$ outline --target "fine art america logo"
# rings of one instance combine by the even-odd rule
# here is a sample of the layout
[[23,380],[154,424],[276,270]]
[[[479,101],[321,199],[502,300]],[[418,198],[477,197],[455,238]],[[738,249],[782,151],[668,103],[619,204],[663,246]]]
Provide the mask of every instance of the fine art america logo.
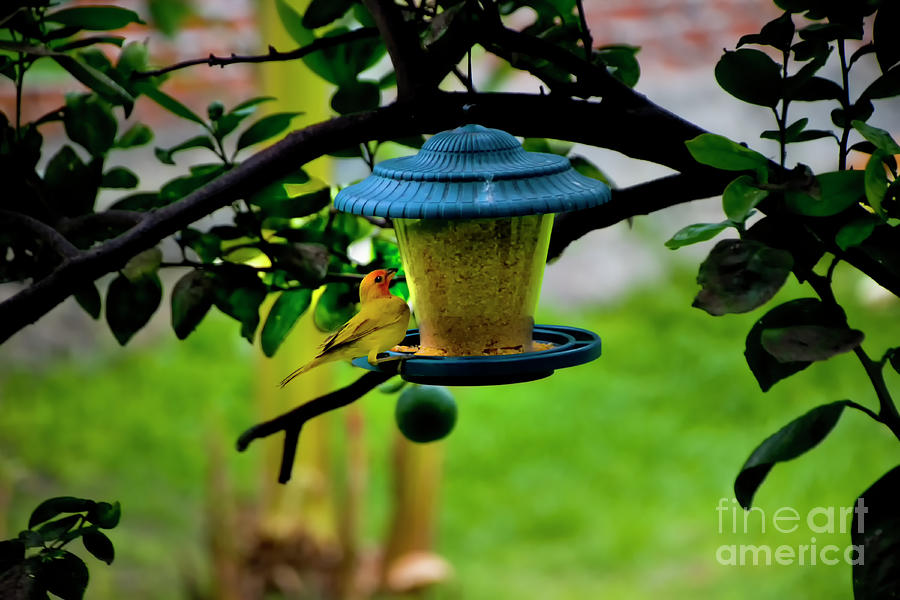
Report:
[[[774,511],[770,518],[759,506],[744,511],[734,499],[721,498],[716,508],[719,533],[746,534],[752,530],[765,534],[769,525],[774,532],[786,534],[795,533],[803,527],[810,532],[809,543],[796,545],[742,544],[720,545],[716,551],[716,562],[726,566],[815,565],[820,564],[835,565],[842,561],[850,565],[864,565],[864,545],[849,545],[842,547],[832,544],[818,545],[815,534],[848,534],[853,526],[860,535],[864,532],[867,509],[861,497],[855,507],[815,507],[804,515],[792,507],[781,507]],[[849,525],[850,517],[855,514],[855,525]]]

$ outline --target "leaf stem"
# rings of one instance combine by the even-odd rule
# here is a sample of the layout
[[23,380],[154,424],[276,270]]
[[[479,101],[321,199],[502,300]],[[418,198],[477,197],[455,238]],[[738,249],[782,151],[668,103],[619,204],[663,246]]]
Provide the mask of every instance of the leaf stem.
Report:
[[847,149],[850,131],[850,115],[849,68],[847,64],[845,46],[845,40],[842,38],[837,39],[838,53],[840,61],[842,82],[843,97],[841,100],[844,116],[844,122],[842,134],[839,145],[839,170],[846,170]]

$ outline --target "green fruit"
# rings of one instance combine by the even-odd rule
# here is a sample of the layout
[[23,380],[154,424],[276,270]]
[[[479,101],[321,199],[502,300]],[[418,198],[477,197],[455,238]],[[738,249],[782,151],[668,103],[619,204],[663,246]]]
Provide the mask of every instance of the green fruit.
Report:
[[449,390],[440,386],[414,385],[404,390],[399,397],[396,405],[395,416],[398,427],[405,437],[414,442],[423,443],[435,441],[447,436],[454,427],[457,416],[457,409],[455,400]]

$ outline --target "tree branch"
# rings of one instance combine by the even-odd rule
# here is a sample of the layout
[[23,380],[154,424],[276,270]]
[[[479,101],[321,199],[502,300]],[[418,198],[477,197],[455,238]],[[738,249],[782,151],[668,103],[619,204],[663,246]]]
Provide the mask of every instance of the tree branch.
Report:
[[405,20],[399,6],[392,0],[363,0],[364,5],[371,15],[385,44],[397,77],[397,93],[399,98],[411,99],[423,93],[429,93],[436,89],[438,82],[433,69],[429,68],[423,48],[419,42],[417,34]]
[[317,416],[347,405],[355,401],[377,386],[392,378],[394,374],[372,371],[368,371],[358,379],[349,385],[314,399],[275,418],[256,425],[245,431],[237,440],[237,450],[242,453],[254,440],[270,436],[281,431],[285,432],[284,444],[279,479],[279,483],[286,483],[290,478],[300,432],[307,421]]
[[371,27],[363,27],[339,35],[320,38],[305,46],[286,52],[281,52],[270,46],[267,54],[257,55],[237,55],[233,53],[228,57],[218,57],[211,53],[208,57],[183,61],[160,69],[138,72],[133,75],[137,78],[147,78],[198,65],[206,65],[210,67],[218,66],[223,68],[227,65],[241,63],[259,63],[296,60],[317,51],[354,42],[359,40],[378,37],[378,29]]
[[9,225],[26,229],[48,245],[59,257],[65,260],[71,259],[81,254],[80,250],[76,247],[57,230],[43,222],[21,213],[4,210],[0,210],[0,225]]
[[76,217],[63,219],[59,225],[59,231],[64,234],[79,232],[86,230],[95,230],[109,227],[127,229],[136,225],[146,217],[147,213],[135,211],[111,209],[102,212],[86,214]]

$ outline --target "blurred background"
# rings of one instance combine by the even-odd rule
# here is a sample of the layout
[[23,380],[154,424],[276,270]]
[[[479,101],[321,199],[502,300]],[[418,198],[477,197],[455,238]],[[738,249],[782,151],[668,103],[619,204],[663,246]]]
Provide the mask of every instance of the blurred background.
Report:
[[[849,534],[816,534],[803,525],[792,535],[773,530],[770,515],[785,505],[805,516],[812,507],[850,506],[860,492],[898,462],[900,454],[888,431],[849,410],[831,436],[811,454],[773,469],[756,498],[769,520],[764,532],[756,518],[746,532],[740,514],[735,532],[728,512],[720,532],[720,502],[734,511],[732,481],[749,453],[769,434],[816,405],[847,398],[874,407],[874,395],[854,356],[844,355],[813,366],[763,395],[742,358],[745,334],[764,311],[715,319],[691,307],[697,266],[714,241],[672,252],[662,243],[685,224],[723,219],[718,198],[674,208],[590,234],[573,245],[546,271],[538,321],[589,328],[603,337],[603,357],[537,382],[487,388],[454,388],[460,419],[448,440],[422,447],[403,441],[394,424],[395,394],[374,391],[353,406],[322,417],[305,429],[293,478],[286,487],[275,483],[281,439],[265,439],[238,455],[233,442],[247,427],[354,379],[359,373],[346,364],[322,369],[294,389],[276,390],[275,383],[304,359],[321,336],[305,318],[271,361],[238,336],[236,323],[213,311],[184,343],[171,333],[167,302],[126,348],[119,348],[104,322],[93,322],[71,299],[0,347],[0,540],[17,534],[38,502],[50,496],[71,495],[122,502],[123,522],[111,532],[117,560],[109,567],[85,555],[92,572],[87,599],[368,598],[380,587],[382,597],[477,598],[850,598],[849,565],[724,566],[715,559],[720,546],[734,544],[849,546]],[[775,6],[764,0],[585,0],[595,45],[622,43],[641,47],[639,91],[690,121],[774,156],[775,144],[754,138],[772,119],[765,110],[741,103],[719,90],[712,72],[721,51],[779,14]],[[117,3],[143,14],[150,25],[124,30],[129,39],[148,40],[154,65],[208,55],[293,48],[269,0],[135,0]],[[212,99],[230,106],[253,95],[276,95],[279,110],[303,110],[296,127],[328,118],[330,90],[296,63],[181,70],[166,85],[166,91],[200,113]],[[893,344],[900,303],[872,283],[838,267],[835,288],[853,326],[866,331],[868,353],[877,356]],[[575,147],[623,186],[658,177],[667,169],[599,149]],[[48,67],[29,82],[25,119],[34,118],[57,106],[70,80]],[[142,186],[151,190],[200,159],[186,152],[178,167],[163,166],[146,150],[127,154],[121,163],[141,175]],[[475,87],[537,91],[535,81],[511,75],[492,58],[475,56]],[[157,132],[153,145],[167,147],[185,138],[183,126],[142,98],[134,111]],[[321,158],[307,170],[342,185],[367,174],[364,164]],[[825,141],[795,146],[789,158],[822,170],[834,168],[834,149]],[[812,294],[791,281],[773,303]],[[2,84],[0,102],[7,113],[13,104],[13,86]],[[810,115],[812,127],[828,121],[825,113]],[[896,132],[897,122],[871,123]]]

